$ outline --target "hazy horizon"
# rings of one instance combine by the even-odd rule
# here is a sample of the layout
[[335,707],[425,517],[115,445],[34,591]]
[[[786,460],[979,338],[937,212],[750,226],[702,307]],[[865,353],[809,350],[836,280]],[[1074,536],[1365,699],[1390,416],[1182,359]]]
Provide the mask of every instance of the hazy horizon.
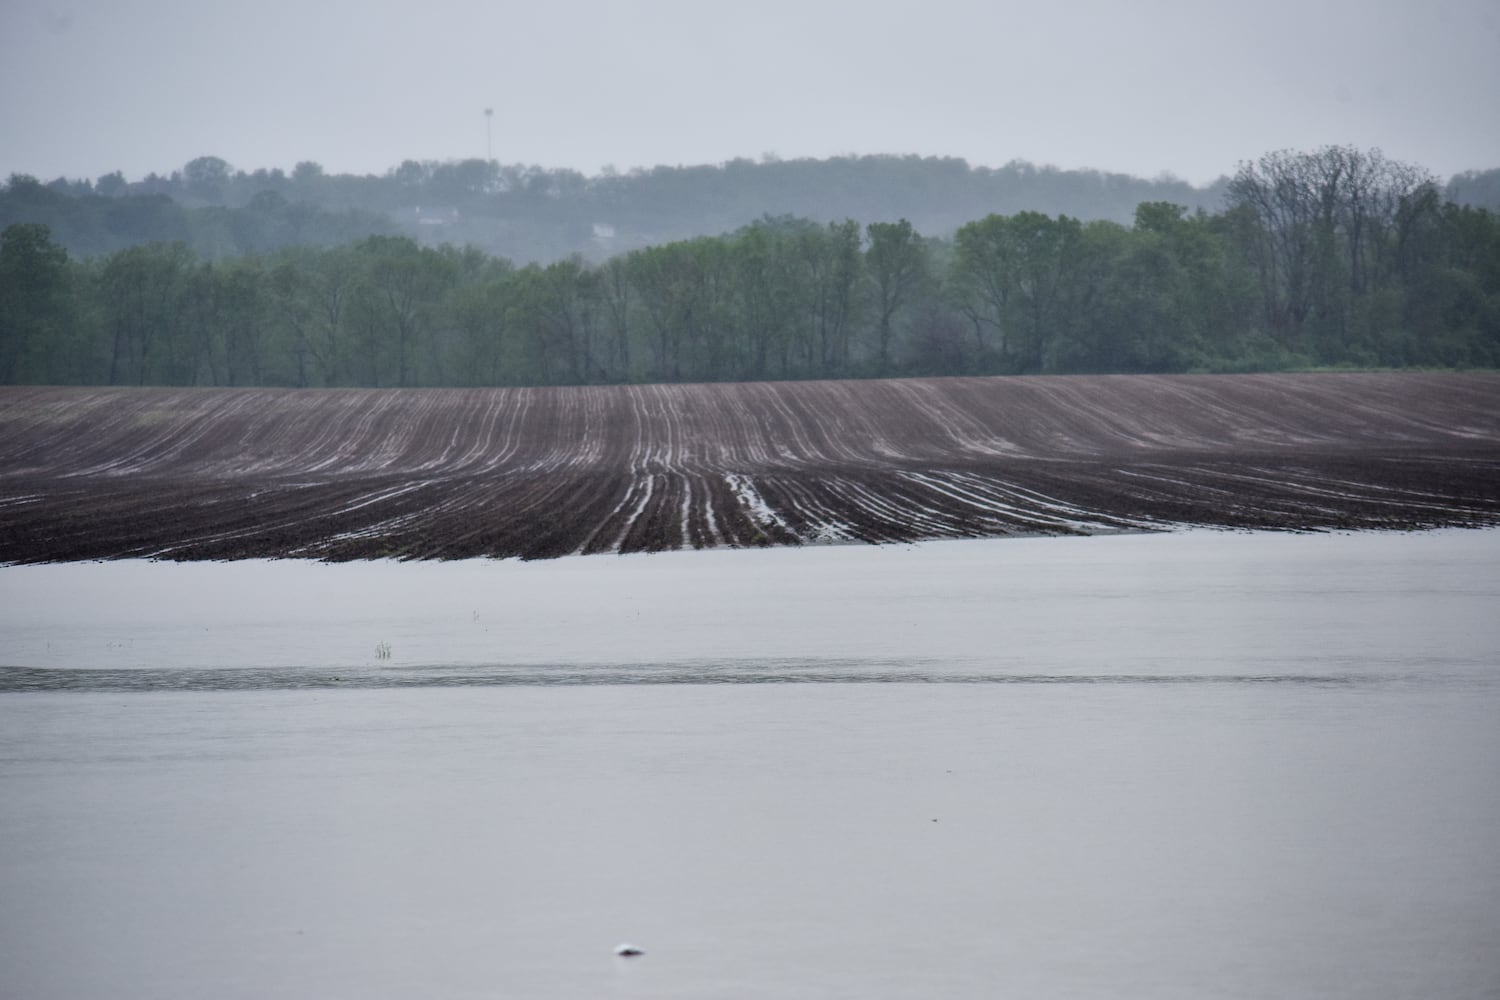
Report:
[[756,159],[881,154],[958,157],[988,167],[1015,161],[1153,177],[1168,174],[1202,186],[1270,150],[1348,143],[1424,166],[1440,176],[1500,165],[1500,132],[1482,125],[1500,119],[1500,9],[1485,0],[1306,4],[1277,0],[1254,7],[1164,1],[1128,7],[1095,0],[1043,7],[941,0],[916,10],[889,4],[767,2],[754,8],[660,0],[629,7],[590,0],[565,8],[439,0],[423,5],[273,0],[242,8],[135,0],[13,0],[0,11],[0,84],[14,98],[0,106],[0,176],[94,178],[118,169],[129,177],[171,172],[197,156],[220,156],[237,169],[282,168],[310,159],[333,173],[382,173],[404,161],[485,158],[583,171]]

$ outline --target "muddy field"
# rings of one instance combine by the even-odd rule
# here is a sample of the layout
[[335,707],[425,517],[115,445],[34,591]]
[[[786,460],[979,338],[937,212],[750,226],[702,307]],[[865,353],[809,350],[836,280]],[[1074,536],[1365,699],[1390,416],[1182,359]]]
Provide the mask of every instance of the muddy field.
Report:
[[1026,533],[1089,533],[1195,525],[1288,529],[1391,528],[1500,524],[1500,375],[1404,374],[1101,376],[477,390],[0,389],[0,562],[25,562],[133,557],[177,559],[521,556],[842,541],[884,542]]

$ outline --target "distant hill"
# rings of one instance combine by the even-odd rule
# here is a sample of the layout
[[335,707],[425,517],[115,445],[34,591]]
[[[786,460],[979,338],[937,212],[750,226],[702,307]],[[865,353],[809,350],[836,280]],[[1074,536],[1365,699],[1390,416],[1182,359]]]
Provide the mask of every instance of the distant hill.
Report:
[[236,170],[218,157],[199,157],[173,173],[132,181],[115,172],[92,181],[13,176],[0,190],[0,228],[14,222],[43,223],[74,256],[98,256],[140,243],[181,240],[202,256],[219,258],[301,245],[328,245],[377,234],[406,234],[426,244],[471,245],[519,263],[548,262],[579,253],[592,261],[641,247],[733,231],[767,216],[792,216],[826,223],[850,218],[862,223],[907,219],[923,235],[945,237],[973,218],[1027,211],[1128,224],[1142,201],[1161,201],[1214,211],[1222,207],[1226,178],[1203,189],[1172,177],[1146,179],[1092,170],[1066,170],[1016,161],[997,168],[973,166],[961,159],[911,156],[859,156],[816,160],[738,159],[719,165],[667,166],[586,176],[576,171],[478,160],[403,163],[380,176],[335,175],[308,161],[291,170]]
[[1485,209],[1491,212],[1500,213],[1500,168],[1481,171],[1473,170],[1458,174],[1451,178],[1445,188],[1445,199],[1456,204]]
[[[198,157],[172,173],[129,180],[116,171],[91,181],[13,176],[0,189],[0,229],[14,222],[44,223],[73,256],[94,257],[147,242],[184,241],[199,255],[213,259],[298,246],[329,246],[375,235],[408,235],[427,245],[470,245],[521,264],[553,262],[577,253],[594,261],[642,247],[731,232],[766,217],[792,216],[824,223],[852,219],[862,224],[906,219],[924,236],[945,237],[973,219],[1028,211],[1129,224],[1141,202],[1167,202],[1214,213],[1224,208],[1228,177],[1201,188],[1168,175],[1150,179],[1095,170],[1066,170],[1017,160],[999,167],[974,166],[959,158],[874,155],[811,159],[737,159],[717,165],[665,166],[587,176],[577,171],[480,160],[404,162],[380,175],[329,174],[313,161],[300,163],[289,173],[279,169],[238,170],[217,156]],[[1500,169],[1456,174],[1445,187],[1446,200],[1500,212]]]

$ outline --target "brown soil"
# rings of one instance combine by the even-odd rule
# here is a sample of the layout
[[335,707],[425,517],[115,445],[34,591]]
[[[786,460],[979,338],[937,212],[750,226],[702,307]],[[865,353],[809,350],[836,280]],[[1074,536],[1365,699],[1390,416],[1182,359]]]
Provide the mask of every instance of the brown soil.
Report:
[[1500,375],[1394,373],[1224,376],[1101,376],[480,390],[0,389],[0,562],[26,562],[136,557],[179,559],[521,556],[853,540],[876,542],[1031,533],[1081,533],[1188,525],[1305,530],[1500,525]]

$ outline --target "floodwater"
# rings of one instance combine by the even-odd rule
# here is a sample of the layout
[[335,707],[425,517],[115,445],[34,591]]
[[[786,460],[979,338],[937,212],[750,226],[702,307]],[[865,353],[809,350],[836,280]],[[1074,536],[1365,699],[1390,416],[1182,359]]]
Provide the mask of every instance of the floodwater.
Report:
[[[337,998],[1500,997],[1500,531],[1335,535],[1190,533],[564,559],[556,562],[103,564],[0,568],[0,995],[19,998]],[[645,949],[638,959],[612,955],[625,940]]]

